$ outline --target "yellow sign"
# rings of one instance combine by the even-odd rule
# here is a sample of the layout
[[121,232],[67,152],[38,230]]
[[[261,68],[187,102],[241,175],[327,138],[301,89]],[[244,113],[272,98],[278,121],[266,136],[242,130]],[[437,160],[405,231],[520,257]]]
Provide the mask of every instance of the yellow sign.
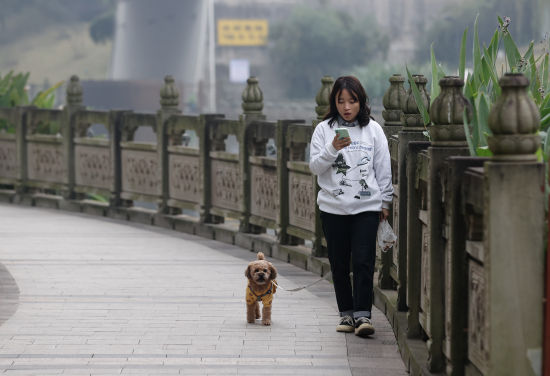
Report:
[[267,19],[218,19],[217,26],[218,45],[223,46],[259,46],[267,44],[268,30],[268,23]]

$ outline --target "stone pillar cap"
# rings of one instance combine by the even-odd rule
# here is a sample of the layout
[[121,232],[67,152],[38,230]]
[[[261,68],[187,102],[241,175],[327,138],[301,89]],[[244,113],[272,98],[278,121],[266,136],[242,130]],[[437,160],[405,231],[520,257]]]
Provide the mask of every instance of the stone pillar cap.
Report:
[[428,80],[427,79],[424,75],[418,74],[413,74],[412,76],[415,83],[427,83]]
[[389,82],[404,82],[405,80],[405,79],[402,75],[398,74],[394,74],[389,78]]
[[502,88],[503,86],[510,87],[524,87],[529,86],[529,80],[524,74],[520,73],[505,73],[505,75],[499,80],[499,84]]
[[453,86],[460,87],[464,86],[464,80],[462,79],[458,76],[443,76],[445,77],[441,78],[439,82],[440,86],[448,86],[446,87]]

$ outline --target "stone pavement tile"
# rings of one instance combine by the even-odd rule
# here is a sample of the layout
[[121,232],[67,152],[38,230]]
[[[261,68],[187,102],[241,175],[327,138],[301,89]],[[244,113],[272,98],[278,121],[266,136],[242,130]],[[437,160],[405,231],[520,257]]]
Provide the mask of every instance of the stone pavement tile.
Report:
[[[180,375],[180,369],[167,369],[163,370],[158,368],[153,370],[151,369],[145,369],[123,368],[120,374],[123,375],[155,376],[160,375]],[[88,375],[94,376],[97,374],[93,373],[92,374],[88,373],[89,374],[81,374],[83,376]],[[71,375],[72,376],[79,376],[80,374]],[[112,374],[108,376],[113,376]],[[107,375],[109,374],[104,374]]]
[[5,358],[0,358],[0,368],[5,368],[14,364],[15,359]]
[[238,367],[238,375],[285,375],[316,376],[346,376],[351,375],[350,371],[346,368],[333,368],[329,369],[325,368],[314,368],[310,366],[304,366],[300,367],[293,366],[286,368],[259,368],[261,369],[253,368],[248,368]]
[[[290,356],[295,355],[295,351],[294,348],[290,347],[280,347],[268,346],[268,353],[278,356]],[[242,355],[250,354],[254,354],[254,351],[243,351]]]
[[194,357],[171,358],[170,357],[165,360],[164,360],[163,366],[178,367],[182,368],[185,366],[198,366],[202,364],[202,356],[198,355]]
[[348,354],[350,357],[367,358],[372,358],[379,357],[377,358],[391,357],[395,357],[400,358],[400,354],[394,345],[384,345],[379,344],[371,346],[362,346],[356,345],[348,347]]
[[19,375],[32,376],[53,375],[60,375],[64,373],[64,369],[51,369],[47,370],[43,369],[28,369],[24,368],[26,369],[6,369],[3,374],[10,375]]
[[376,369],[397,370],[403,370],[403,363],[401,358],[350,358],[349,361],[351,368],[371,368]]
[[379,369],[359,367],[352,369],[352,374],[359,376],[409,376],[409,373],[404,370]]
[[[132,352],[130,352],[134,355],[141,355],[148,354],[163,355],[165,356],[169,353],[164,349],[162,348],[164,344],[153,344],[149,345],[142,345],[134,346]],[[187,351],[183,352],[185,354],[186,352]]]

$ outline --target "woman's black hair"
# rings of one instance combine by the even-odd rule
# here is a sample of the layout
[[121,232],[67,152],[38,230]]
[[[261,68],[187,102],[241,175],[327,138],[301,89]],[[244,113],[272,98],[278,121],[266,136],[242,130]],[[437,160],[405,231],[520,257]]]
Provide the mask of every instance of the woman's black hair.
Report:
[[359,102],[360,108],[356,119],[358,122],[360,127],[366,126],[370,121],[371,110],[369,104],[369,99],[364,88],[356,77],[352,76],[342,76],[335,81],[329,98],[329,110],[322,120],[330,119],[328,124],[332,127],[333,123],[337,120],[339,115],[336,104],[337,98],[342,91],[342,90],[346,89],[353,98]]

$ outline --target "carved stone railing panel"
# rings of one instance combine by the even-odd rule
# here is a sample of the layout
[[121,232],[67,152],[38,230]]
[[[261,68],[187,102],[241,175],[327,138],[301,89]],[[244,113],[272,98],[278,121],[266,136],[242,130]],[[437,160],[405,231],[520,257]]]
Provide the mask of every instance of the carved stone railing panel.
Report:
[[98,188],[108,190],[112,189],[113,183],[112,160],[110,149],[106,141],[104,146],[79,144],[75,145],[75,182],[77,186]]
[[[123,193],[129,193],[142,194],[152,196],[156,196],[160,195],[160,177],[158,173],[158,156],[156,151],[134,150],[125,147],[121,152],[122,189]],[[122,196],[127,199],[127,194]]]
[[[399,140],[397,135],[396,135],[388,139],[388,144],[390,152],[390,158],[392,174],[392,182],[394,190],[393,198],[392,211],[393,218],[392,219],[392,224],[395,234],[399,234],[399,213],[400,213],[398,180],[399,172],[398,165],[399,157],[398,152]],[[390,276],[394,281],[398,282],[399,264],[399,251],[400,247],[398,243],[402,242],[406,243],[406,239],[402,239],[398,235],[395,246],[390,251],[392,254],[392,258],[390,272]]]
[[27,146],[28,177],[30,180],[64,184],[67,182],[67,172],[64,149],[61,141],[54,140],[47,142],[28,141]]
[[289,174],[289,223],[294,226],[313,232],[315,231],[315,213],[316,197],[311,193],[314,192],[312,176],[292,171]]
[[75,113],[74,118],[73,124],[74,128],[74,137],[79,138],[83,138],[88,136],[90,128],[101,123],[104,127],[106,132],[107,133],[105,137],[108,138],[109,134],[109,129],[111,125],[109,119],[110,113],[105,111],[95,111],[83,110]]
[[169,154],[168,160],[169,170],[169,194],[170,198],[189,202],[200,203],[202,198],[200,187],[200,177],[199,156],[180,154],[173,152]]
[[212,206],[235,211],[240,211],[242,203],[242,179],[239,164],[235,162],[220,160],[213,160],[211,164],[212,199]]
[[135,141],[136,132],[140,128],[151,128],[154,134],[156,134],[156,121],[157,123],[156,115],[151,114],[147,114],[133,113],[128,112],[123,115],[123,118],[121,132],[121,141],[124,142],[131,141]]
[[468,258],[468,335],[467,339],[468,359],[482,374],[486,373],[489,360],[489,320],[487,300],[487,287],[486,272],[484,268],[485,255],[483,238],[483,234],[484,192],[485,186],[484,169],[479,167],[471,167],[466,170],[464,181],[462,210],[465,216],[466,234],[466,251]]
[[429,245],[430,239],[430,232],[427,220],[427,211],[421,211],[419,217],[422,223],[422,234],[421,257],[421,272],[420,274],[421,278],[420,305],[421,311],[419,317],[421,325],[428,335],[430,335],[429,331],[430,329],[429,321],[430,317],[429,315],[430,309],[430,261],[429,263],[430,251]]
[[0,181],[7,181],[15,179],[17,175],[19,168],[17,157],[17,148],[15,138],[13,135],[0,135]]
[[270,219],[276,222],[279,211],[279,198],[278,179],[276,166],[271,167],[267,167],[255,165],[251,165],[251,214],[260,217]]
[[[399,200],[394,198],[393,203],[393,208],[392,212],[393,218],[393,229],[395,234],[399,234],[399,209],[400,211],[399,204]],[[392,269],[396,270],[395,276],[397,276],[398,267],[399,263],[399,251],[398,243],[400,241],[398,237],[395,245],[392,249]]]
[[468,359],[485,375],[487,367],[489,359],[489,353],[487,313],[486,285],[485,272],[482,265],[471,259],[469,265],[469,289],[468,304],[469,308],[468,319]]
[[[167,172],[165,177],[167,186],[165,194],[168,200],[166,204],[171,207],[178,208],[185,208],[199,211],[207,200],[204,190],[209,190],[209,183],[204,181],[205,162],[208,148],[206,141],[204,120],[200,117],[183,115],[177,113],[168,117],[164,124],[164,130],[166,153],[166,166]],[[193,134],[193,138],[189,135]]]

